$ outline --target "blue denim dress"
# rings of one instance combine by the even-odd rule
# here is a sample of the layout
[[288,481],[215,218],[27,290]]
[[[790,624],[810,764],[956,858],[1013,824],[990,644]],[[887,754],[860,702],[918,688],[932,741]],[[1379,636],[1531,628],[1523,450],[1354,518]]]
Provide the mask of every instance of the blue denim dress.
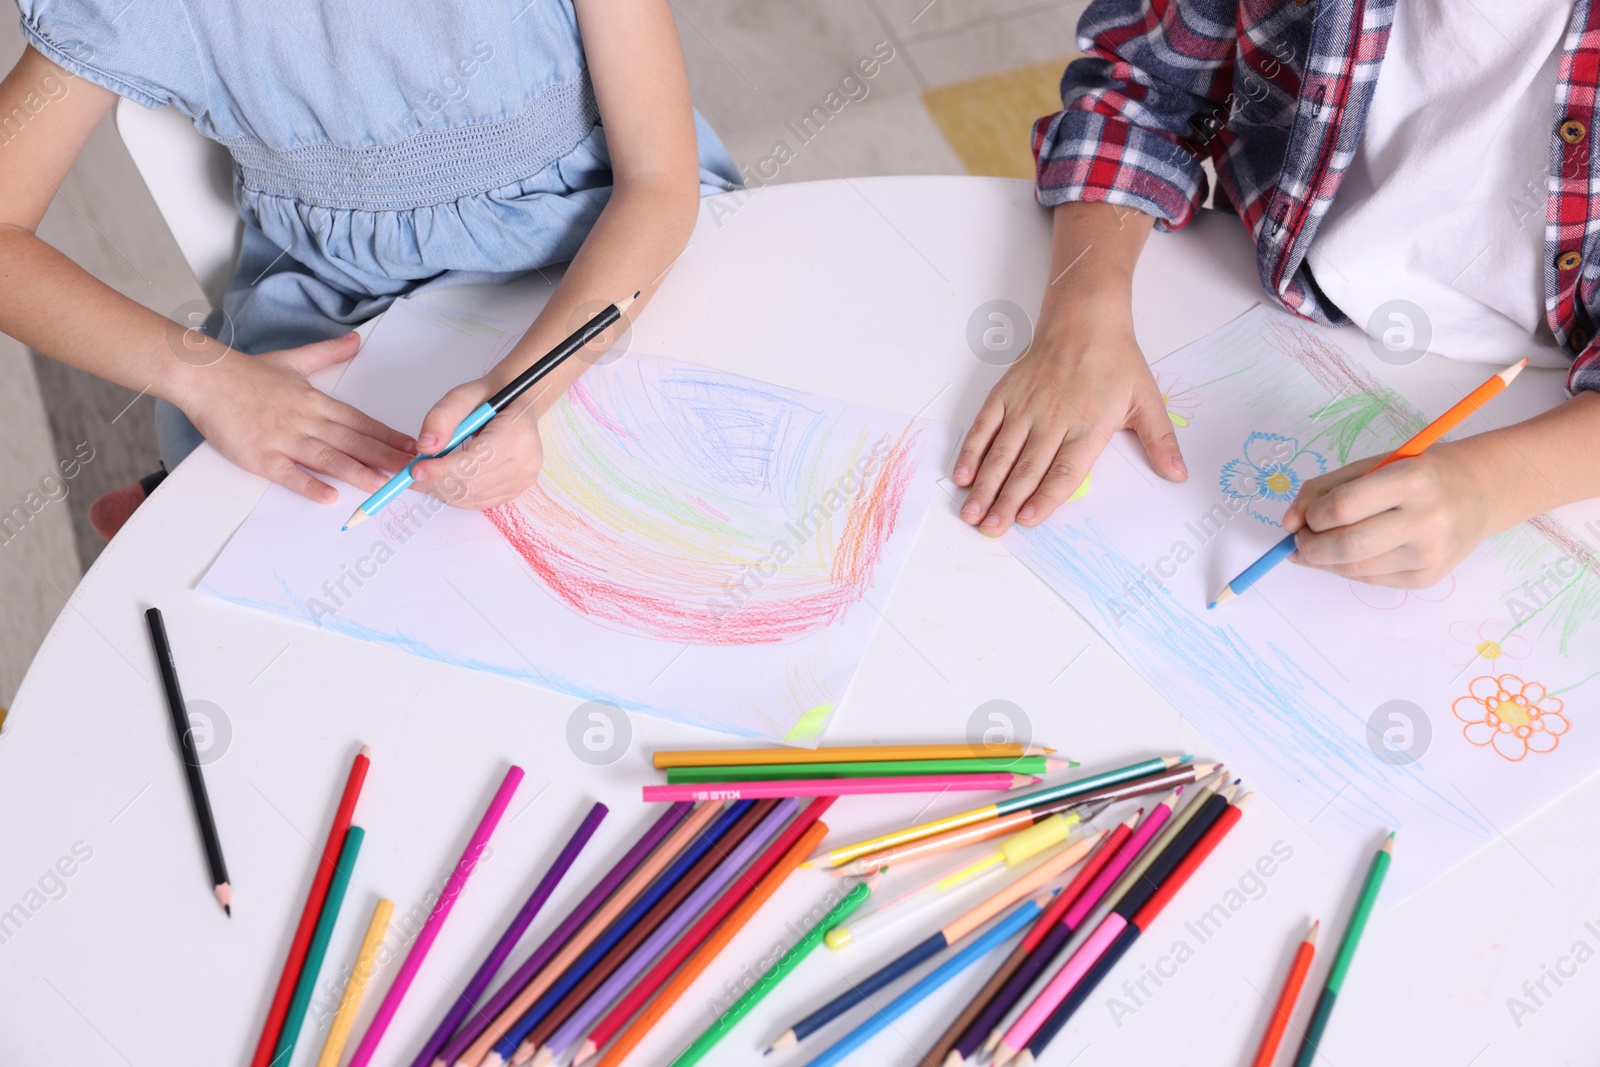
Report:
[[[18,0],[29,44],[69,71],[151,108],[171,104],[193,119],[200,132],[226,146],[234,159],[234,199],[245,224],[240,262],[211,329],[242,352],[260,353],[336,336],[422,286],[504,281],[526,271],[573,258],[610,194],[609,158],[571,0],[182,0]],[[738,172],[711,128],[696,114],[703,196],[739,188]],[[164,460],[170,469],[199,442],[199,436],[175,408],[158,409]]]

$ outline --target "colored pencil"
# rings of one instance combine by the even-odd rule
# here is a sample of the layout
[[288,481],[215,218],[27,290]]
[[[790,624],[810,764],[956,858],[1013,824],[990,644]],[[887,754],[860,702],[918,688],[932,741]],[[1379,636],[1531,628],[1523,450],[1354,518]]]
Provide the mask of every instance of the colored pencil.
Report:
[[869,795],[912,793],[1008,790],[1035,783],[1040,779],[1031,776],[1006,773],[969,774],[860,778],[833,778],[748,782],[726,782],[677,785],[647,785],[642,788],[644,802],[666,802],[680,800],[742,800],[768,798]]
[[903,829],[831,850],[818,862],[833,867],[873,852],[907,843],[953,829],[1069,797],[1085,797],[1099,788],[1118,784],[1167,770],[1192,761],[1192,755],[1149,759],[1121,768],[1046,787],[1040,790],[1006,798],[988,805]]
[[[984,1045],[985,1051],[992,1051],[1016,1019],[1041,992],[1050,977],[1045,973],[1054,959],[1066,957],[1109,910],[1131,882],[1128,875],[1148,852],[1147,848],[1170,817],[1178,799],[1176,791],[1147,814],[1123,845],[1040,945],[1029,962],[1014,975],[1001,997],[1005,1012],[1002,1023],[993,1030]],[[1030,982],[1024,993],[1014,996],[1012,991]]]
[[[1419,455],[1506,388],[1529,362],[1526,358],[1491,377],[1365,473],[1367,475],[1393,462]],[[1288,534],[1225,586],[1207,606],[1211,610],[1234,599],[1294,552],[1296,534]]]
[[1065,963],[1046,979],[1035,997],[1031,992],[1021,1014],[1012,1022],[995,1052],[994,1062],[999,1067],[1021,1052],[1033,1036],[1137,913],[1228,806],[1228,790],[1208,798],[1184,824],[1177,834],[1152,843],[1145,855],[1152,859],[1137,876],[1123,881],[1122,895],[1109,910],[1089,917],[1078,931],[1082,936],[1081,945],[1064,950]]
[[730,850],[724,842],[718,849],[719,864],[694,889],[679,900],[666,920],[633,947],[622,963],[542,1045],[533,1062],[542,1063],[564,1054],[644,971],[647,966],[679,937],[690,923],[777,834],[799,808],[798,800],[790,798],[778,802],[747,837]]
[[1016,833],[1057,814],[1075,813],[1080,820],[1087,821],[1096,817],[1109,805],[1109,801],[1080,802],[1075,799],[1065,799],[947,831],[900,846],[868,854],[826,872],[831,878],[868,874],[875,870],[886,870],[904,863]]
[[537,1004],[528,1014],[540,1017],[526,1029],[520,1021],[496,1049],[514,1049],[509,1061],[518,1065],[536,1057],[540,1048],[635,951],[706,877],[762,823],[778,802],[771,799],[730,806],[724,818],[707,831],[602,937],[542,999],[552,1005],[541,1013]]
[[1166,905],[1239,819],[1249,798],[1247,794],[1233,801],[1143,906],[1106,952],[1043,1026],[1015,1062],[1018,1067],[1030,1067],[1049,1043],[1142,933],[1147,930]]
[[972,934],[993,918],[1031,894],[1041,891],[1045,886],[1084,859],[1106,835],[1107,831],[1098,831],[1092,835],[1065,845],[987,899],[950,922],[917,945],[863,979],[851,982],[849,988],[820,1008],[798,1021],[768,1047],[767,1054],[796,1044],[923,963]]
[[1307,1025],[1294,1067],[1309,1067],[1316,1058],[1317,1050],[1370,915],[1374,907],[1392,859],[1395,834],[1391,832],[1372,860],[1363,887],[1332,963],[1312,1016]]
[[338,861],[291,1001],[272,1061],[273,1067],[285,1067],[290,1061],[307,1013],[337,920],[364,837],[364,829],[353,824],[347,831]]
[[145,614],[181,759],[185,770],[187,785],[209,870],[214,895],[227,916],[231,917],[231,886],[194,739],[186,703],[182,695],[174,659],[160,610],[152,606]]
[[520,767],[513,765],[508,769],[444,887],[386,992],[353,1055],[347,1067],[366,1067],[375,1053],[388,1027],[477,865],[524,774]]
[[1024,757],[1052,754],[1056,750],[1040,746],[1008,743],[995,745],[977,744],[898,745],[821,747],[813,749],[779,747],[748,749],[657,751],[652,758],[655,768],[743,765],[806,764],[842,762]]
[[1041,903],[1037,898],[1024,901],[990,929],[936,968],[813,1059],[807,1067],[834,1067],[894,1021],[991,951],[1019,933],[1041,914]]
[[952,892],[961,892],[1066,840],[1079,818],[1076,812],[1055,815],[1009,837],[997,848],[975,860],[946,871],[928,882],[878,907],[853,923],[836,927],[824,939],[828,947],[836,951],[903,922],[943,899]]
[[589,948],[656,878],[724,808],[717,802],[698,806],[662,840],[659,846],[645,858],[565,944],[505,1002],[493,1019],[453,1061],[468,1067],[478,1067],[505,1035]]
[[515,998],[571,940],[575,934],[638,868],[670,832],[683,821],[692,809],[692,804],[684,803],[667,808],[624,855],[594,886],[578,905],[482,1007],[474,1010],[458,1033],[452,1037],[435,1063],[435,1067],[454,1063],[505,1010]]
[[470,413],[458,424],[449,441],[435,452],[419,455],[364,501],[348,519],[342,529],[347,530],[381,511],[391,500],[413,484],[412,469],[416,463],[448,454],[546,376],[619,319],[640,293],[631,295],[608,305]]
[[[639,1012],[659,989],[663,993],[616,1044],[624,1056],[694,978],[710,961],[721,947],[712,948],[709,955],[696,954],[696,950],[719,940],[724,944],[796,867],[806,851],[826,834],[826,825],[818,822],[836,798],[820,798],[811,802],[745,871],[739,874],[729,888],[595,1026],[574,1056],[574,1065],[586,1063]],[[670,978],[680,985],[662,990]]]
[[439,1023],[434,1032],[413,1060],[412,1067],[427,1067],[457,1030],[532,922],[576,860],[609,811],[606,804],[595,802],[534,889]]
[[680,1054],[671,1061],[670,1067],[693,1067],[762,1000],[810,954],[820,945],[826,932],[845,920],[867,900],[872,891],[873,879],[869,878],[858,882],[839,900],[747,990]]
[[925,1067],[940,1067],[947,1063],[959,1065],[965,1057],[954,1050],[959,1039],[971,1032],[973,1036],[971,1049],[975,1049],[988,1029],[1000,1017],[998,1009],[986,1024],[983,1014],[1007,981],[1065,911],[1079,896],[1131,833],[1133,821],[1120,824],[1104,835],[1070,883],[1049,903],[1040,917],[985,984],[924,1056],[922,1062]]
[[338,1067],[363,996],[365,986],[378,965],[377,956],[394,909],[394,902],[388,899],[380,899],[375,906],[349,978],[341,995],[338,1007],[315,1067]]
[[[1135,854],[1129,863],[1123,855],[1114,859],[1125,867],[1120,874],[1107,874],[1110,884],[1097,885],[1045,935],[1037,951],[1019,967],[998,999],[1008,1005],[1003,1012],[1006,1022],[1001,1025],[996,1017],[991,1019],[991,1030],[985,1043],[986,1050],[992,1050],[1010,1024],[1041,991],[1050,978],[1045,972],[1053,961],[1068,958],[1144,876],[1173,841],[1214,798],[1223,772],[1217,772],[1198,783],[1191,800],[1163,824],[1160,833],[1146,845],[1130,849]],[[973,1047],[963,1041],[963,1056],[970,1055]],[[1211,811],[1212,819],[1222,809],[1219,803]]]
[[1298,997],[1313,961],[1320,920],[1313,923],[1298,947],[1274,1008],[1267,1028],[1251,1067],[1271,1067],[1293,1013]]
[[670,768],[667,772],[667,784],[688,784],[704,782],[730,782],[857,777],[884,777],[920,775],[987,773],[1005,772],[1030,775],[1044,775],[1052,769],[1052,764],[1065,766],[1065,761],[1055,761],[1042,755],[1012,758],[989,758],[926,760],[839,762],[815,764],[722,765]]
[[333,877],[337,856],[341,848],[370,765],[370,747],[363,745],[352,763],[328,836],[319,856],[318,864],[257,1044],[252,1059],[252,1067],[265,1067],[276,1048],[277,1040],[329,886]]

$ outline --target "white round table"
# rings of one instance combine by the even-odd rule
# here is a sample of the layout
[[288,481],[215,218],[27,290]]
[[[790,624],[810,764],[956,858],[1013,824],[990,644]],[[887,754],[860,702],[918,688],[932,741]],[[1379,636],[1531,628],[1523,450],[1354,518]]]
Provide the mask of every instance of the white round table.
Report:
[[[175,472],[104,553],[60,614],[23,685],[0,746],[0,1064],[218,1065],[248,1060],[351,755],[367,742],[375,757],[357,817],[368,836],[329,956],[324,985],[350,963],[378,895],[408,910],[440,886],[508,763],[529,775],[383,1044],[378,1063],[405,1063],[593,799],[614,810],[534,931],[541,937],[652,815],[637,799],[654,749],[723,744],[721,738],[635,715],[630,749],[603,768],[581,762],[564,741],[574,699],[328,634],[201,596],[192,589],[264,487],[204,447]],[[792,387],[965,424],[1000,371],[969,350],[965,330],[976,307],[1001,298],[1035,310],[1047,278],[1049,219],[1022,181],[916,177],[789,185],[705,204],[692,242],[634,334],[633,349],[727,368]],[[1586,1008],[1600,990],[1600,853],[1582,836],[1600,799],[1592,780],[1404,904],[1375,914],[1324,1046],[1323,1064],[1495,1065],[1594,1061],[1600,1015]],[[959,739],[978,705],[1000,698],[1023,708],[1036,735],[1094,769],[1153,754],[1208,750],[1208,744],[1048,588],[936,498],[827,742]],[[1250,1058],[1294,946],[1312,915],[1341,930],[1357,883],[1261,795],[1244,820],[1047,1053],[1047,1064],[1239,1063]],[[1135,281],[1139,338],[1152,360],[1222,324],[1259,299],[1250,246],[1236,219],[1208,214],[1183,233],[1153,235]],[[212,703],[231,737],[216,736],[206,774],[235,889],[232,921],[214,905],[141,614],[151,604],[164,610],[188,700]],[[828,888],[822,875],[797,874],[629,1061],[660,1064],[710,1020],[710,1001],[769,951]],[[872,949],[810,960],[722,1044],[709,1063],[745,1063],[791,1021],[926,932],[915,923]],[[987,969],[976,968],[873,1041],[853,1062],[911,1065]],[[919,797],[840,802],[828,819],[836,842],[910,821],[925,806]],[[546,291],[537,279],[499,291],[454,290],[430,298],[525,322]],[[1432,360],[1403,372],[1363,359],[1380,376],[1454,373]],[[313,1063],[324,1033],[312,1019],[295,1063]],[[393,973],[394,963],[369,986],[358,1035]],[[773,1062],[802,1063],[823,1044],[817,1040]],[[932,812],[970,807],[946,798]],[[1326,938],[1314,983],[1332,953]]]

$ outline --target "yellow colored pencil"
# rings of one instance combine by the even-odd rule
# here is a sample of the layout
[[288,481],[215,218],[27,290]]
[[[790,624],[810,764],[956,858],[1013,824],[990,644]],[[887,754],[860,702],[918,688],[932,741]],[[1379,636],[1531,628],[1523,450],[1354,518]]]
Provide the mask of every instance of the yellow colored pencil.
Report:
[[1053,754],[1055,749],[1035,745],[1009,744],[948,744],[822,747],[813,750],[779,747],[752,749],[672,750],[655,752],[653,759],[656,769],[735,765],[763,765],[874,761],[930,760],[966,758],[1015,758]]
[[315,1067],[338,1067],[368,980],[377,966],[376,957],[394,908],[394,902],[388,899],[380,899],[375,907],[350,977],[341,997],[339,1005]]

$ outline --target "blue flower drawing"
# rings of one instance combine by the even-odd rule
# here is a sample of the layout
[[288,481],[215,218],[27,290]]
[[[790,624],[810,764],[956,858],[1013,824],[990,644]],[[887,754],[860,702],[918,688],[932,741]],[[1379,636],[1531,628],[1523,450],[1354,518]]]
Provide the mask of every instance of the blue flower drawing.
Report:
[[1297,439],[1269,433],[1252,432],[1244,444],[1242,457],[1230,460],[1220,469],[1220,485],[1226,496],[1246,502],[1246,510],[1260,522],[1281,527],[1282,515],[1305,481],[1327,471],[1327,463],[1319,452],[1301,449]]

